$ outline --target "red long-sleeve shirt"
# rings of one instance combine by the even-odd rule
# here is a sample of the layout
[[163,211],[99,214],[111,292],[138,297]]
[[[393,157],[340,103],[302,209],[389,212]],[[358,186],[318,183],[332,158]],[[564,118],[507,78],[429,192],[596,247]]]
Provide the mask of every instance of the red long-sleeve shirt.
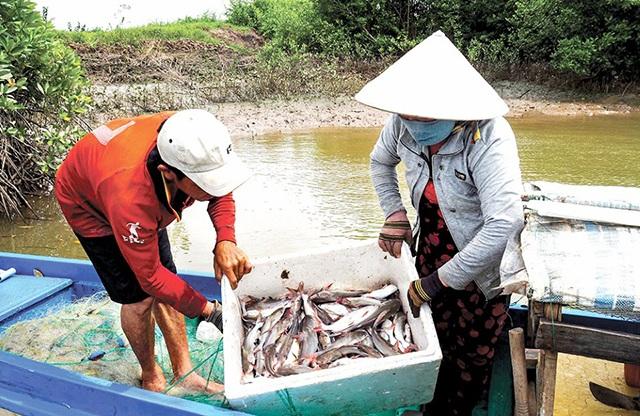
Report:
[[[55,194],[64,215],[74,232],[84,237],[114,236],[123,255],[145,292],[170,305],[187,316],[194,317],[201,314],[206,304],[206,299],[183,280],[161,265],[158,249],[157,232],[175,220],[175,214],[159,198],[146,162],[150,152],[155,148],[158,128],[172,113],[168,112],[127,119],[113,120],[89,133],[74,146],[57,172]],[[217,241],[231,240],[235,242],[235,202],[230,194],[209,201],[208,212],[217,233]],[[179,212],[193,203],[192,198],[187,198],[180,207],[173,207]]]

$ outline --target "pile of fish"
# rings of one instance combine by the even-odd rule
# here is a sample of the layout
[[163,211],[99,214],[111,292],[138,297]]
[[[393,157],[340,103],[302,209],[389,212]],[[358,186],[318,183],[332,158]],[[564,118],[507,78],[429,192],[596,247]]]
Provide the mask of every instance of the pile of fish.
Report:
[[241,299],[245,336],[242,351],[243,368],[246,380],[256,377],[276,377],[302,373],[343,364],[355,358],[370,359],[410,352],[417,349],[413,343],[410,328],[398,297],[398,288],[392,283],[372,292],[353,290],[332,290],[330,285],[319,290],[304,292],[302,282],[297,289],[288,289],[288,293],[278,299],[245,297]]

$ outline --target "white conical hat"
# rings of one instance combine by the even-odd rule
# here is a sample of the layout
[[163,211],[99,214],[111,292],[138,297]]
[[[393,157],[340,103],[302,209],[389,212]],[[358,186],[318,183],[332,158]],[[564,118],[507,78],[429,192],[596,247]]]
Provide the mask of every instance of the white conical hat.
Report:
[[489,84],[473,67],[462,54],[441,31],[437,31],[407,53],[377,77],[364,86],[354,99],[364,104],[388,112],[427,118],[451,120],[480,120],[493,118],[507,113],[508,109],[506,104]]

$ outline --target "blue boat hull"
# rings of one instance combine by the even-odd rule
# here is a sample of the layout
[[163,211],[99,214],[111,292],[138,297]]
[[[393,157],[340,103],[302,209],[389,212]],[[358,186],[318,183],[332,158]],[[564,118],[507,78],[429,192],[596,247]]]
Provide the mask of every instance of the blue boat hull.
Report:
[[[135,387],[86,376],[8,353],[0,351],[0,407],[24,415],[178,415],[247,415],[242,413],[148,391]],[[20,275],[33,275],[33,269],[37,268],[47,277],[63,278],[51,280],[71,280],[70,285],[59,285],[58,291],[49,290],[43,291],[41,299],[32,297],[26,300],[31,304],[23,303],[17,312],[0,320],[0,331],[17,321],[32,317],[56,304],[64,303],[93,294],[104,289],[91,263],[87,261],[5,253],[0,253],[0,269],[16,268],[17,274],[0,285],[19,284],[18,280],[11,283],[10,279],[18,279]],[[219,286],[212,276],[203,273],[187,272],[180,275],[209,298],[220,298]]]
[[[247,414],[143,390],[139,388],[90,377],[0,351],[0,407],[24,415],[169,415],[245,415]],[[9,316],[0,315],[0,333],[12,323],[32,317],[58,303],[65,303],[102,291],[103,287],[92,265],[88,261],[16,254],[0,252],[0,269],[15,268],[18,275],[31,276],[35,267],[46,276],[69,279],[70,285],[61,285],[55,293],[43,292],[42,298],[30,299],[30,303]],[[564,309],[563,314],[564,322],[640,335],[640,323],[622,320],[594,313]],[[220,287],[210,274],[195,272],[181,272],[180,276],[209,298],[220,299]],[[510,312],[515,327],[526,325],[527,307],[519,305],[512,307]]]

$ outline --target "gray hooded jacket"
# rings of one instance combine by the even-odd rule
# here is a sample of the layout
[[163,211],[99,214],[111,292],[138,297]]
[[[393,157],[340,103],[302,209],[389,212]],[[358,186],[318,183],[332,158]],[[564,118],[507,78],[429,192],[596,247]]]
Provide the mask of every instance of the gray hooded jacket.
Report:
[[[449,137],[437,153],[430,158],[405,127],[398,115],[392,115],[383,129],[371,155],[371,175],[385,218],[397,211],[404,210],[399,190],[396,167],[402,160],[406,167],[406,179],[411,193],[412,205],[417,209],[424,189],[429,179],[433,178],[438,201],[445,221],[459,252],[438,270],[439,277],[449,286],[455,289],[462,289],[474,280],[489,300],[500,293],[496,288],[500,284],[499,267],[509,237],[522,229],[524,223],[521,196],[523,192],[516,144],[513,130],[503,117],[468,123],[467,127]],[[474,140],[475,125],[479,127],[480,137]]]

